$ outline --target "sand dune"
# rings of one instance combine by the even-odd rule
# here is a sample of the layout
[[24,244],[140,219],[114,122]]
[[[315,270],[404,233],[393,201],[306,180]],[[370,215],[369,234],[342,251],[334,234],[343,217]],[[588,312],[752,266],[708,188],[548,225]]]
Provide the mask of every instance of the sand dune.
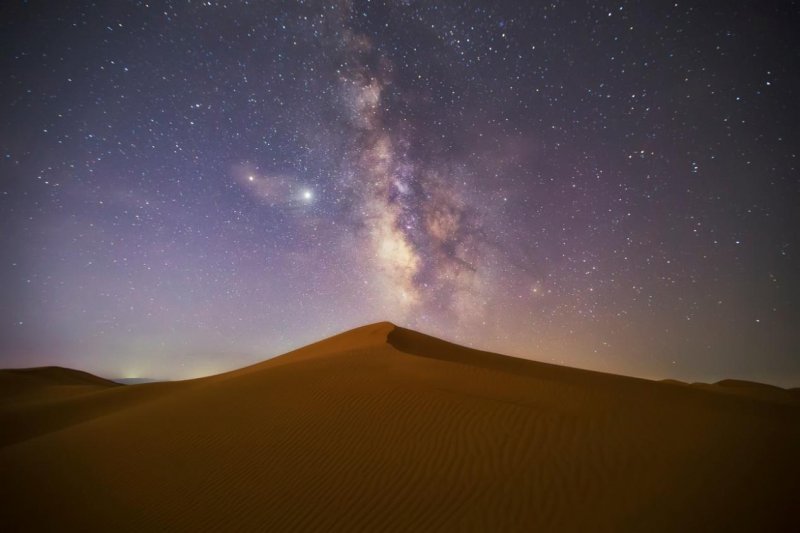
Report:
[[761,385],[724,382],[705,388],[675,383],[655,382],[555,366],[472,350],[385,323],[360,328],[241,370],[196,380],[123,386],[65,368],[0,372],[0,502],[3,528],[12,531],[193,531],[203,530],[290,531],[779,531],[800,530],[800,403],[795,393]]
[[59,367],[41,367],[29,369],[10,369],[0,370],[0,392],[3,398],[21,393],[30,392],[53,386],[77,386],[100,387],[115,386],[114,382],[96,376],[82,371]]
[[117,386],[115,383],[82,371],[59,367],[43,367],[28,369],[12,369],[0,370],[0,412],[10,408],[15,410],[22,406],[44,402],[48,403],[73,396]]

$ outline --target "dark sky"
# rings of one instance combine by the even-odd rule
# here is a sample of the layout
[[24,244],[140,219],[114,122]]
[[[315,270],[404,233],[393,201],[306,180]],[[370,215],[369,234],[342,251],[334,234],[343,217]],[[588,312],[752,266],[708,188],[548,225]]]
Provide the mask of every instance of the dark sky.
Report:
[[386,320],[469,345],[550,362],[646,377],[709,381],[729,377],[800,386],[798,92],[798,2],[422,2],[393,2],[177,2],[4,2],[1,9],[0,256],[0,367],[60,364],[109,376],[192,377],[242,366],[362,323]]

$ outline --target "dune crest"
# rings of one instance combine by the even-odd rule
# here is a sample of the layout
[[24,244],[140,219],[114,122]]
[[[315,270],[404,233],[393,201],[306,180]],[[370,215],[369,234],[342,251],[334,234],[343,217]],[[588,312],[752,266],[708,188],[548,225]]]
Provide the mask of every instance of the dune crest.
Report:
[[384,322],[361,327],[240,370],[195,380],[122,386],[77,371],[44,369],[0,372],[0,464],[4,525],[13,530],[141,531],[145,530],[458,531],[755,531],[800,529],[795,500],[800,490],[800,415],[795,392],[729,381],[705,388],[579,370],[473,350]]
[[45,367],[22,369],[10,369],[0,370],[0,407],[13,402],[15,405],[40,400],[49,400],[55,397],[65,397],[118,386],[118,384],[83,371],[60,367]]

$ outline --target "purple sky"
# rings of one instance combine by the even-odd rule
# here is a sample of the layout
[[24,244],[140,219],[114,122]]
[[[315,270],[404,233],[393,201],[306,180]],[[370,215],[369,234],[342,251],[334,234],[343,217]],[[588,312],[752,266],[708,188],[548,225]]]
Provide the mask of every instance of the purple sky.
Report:
[[794,3],[569,2],[529,6],[524,2],[74,2],[11,3],[2,8],[0,100],[0,276],[0,367],[59,364],[113,377],[187,378],[239,367],[363,323],[386,320],[469,345],[550,362],[646,377],[712,381],[726,376],[800,386],[798,212],[798,6]]

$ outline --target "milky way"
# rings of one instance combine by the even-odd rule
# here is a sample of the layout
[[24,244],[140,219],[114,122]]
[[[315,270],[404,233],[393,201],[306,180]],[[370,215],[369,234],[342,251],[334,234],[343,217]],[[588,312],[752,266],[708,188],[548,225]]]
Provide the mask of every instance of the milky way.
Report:
[[550,362],[646,377],[704,380],[734,377],[797,385],[800,380],[798,317],[798,78],[797,5],[752,2],[700,7],[681,3],[369,2],[51,2],[2,8],[1,227],[0,367],[60,364],[111,376],[184,378],[235,368],[360,324],[387,319],[468,345]]
[[468,300],[480,298],[475,281],[477,270],[473,264],[480,249],[473,237],[474,228],[464,227],[467,208],[446,174],[449,168],[429,168],[412,154],[414,129],[389,122],[386,93],[391,90],[394,67],[390,59],[378,52],[368,36],[344,32],[342,47],[346,52],[341,80],[341,90],[351,131],[345,135],[352,141],[345,164],[345,188],[352,186],[352,194],[356,199],[354,215],[367,242],[365,263],[373,265],[384,304],[405,323],[434,306],[438,313],[449,312],[464,321],[481,305],[470,305]]

